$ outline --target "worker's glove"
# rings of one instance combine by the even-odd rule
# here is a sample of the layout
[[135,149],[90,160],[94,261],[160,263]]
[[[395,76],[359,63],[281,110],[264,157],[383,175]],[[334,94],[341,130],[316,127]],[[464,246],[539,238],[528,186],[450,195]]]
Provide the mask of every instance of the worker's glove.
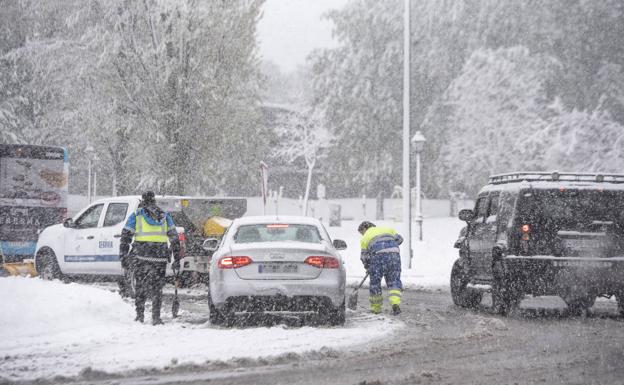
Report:
[[172,270],[177,271],[181,270],[180,269],[180,261],[179,259],[175,259],[172,263]]

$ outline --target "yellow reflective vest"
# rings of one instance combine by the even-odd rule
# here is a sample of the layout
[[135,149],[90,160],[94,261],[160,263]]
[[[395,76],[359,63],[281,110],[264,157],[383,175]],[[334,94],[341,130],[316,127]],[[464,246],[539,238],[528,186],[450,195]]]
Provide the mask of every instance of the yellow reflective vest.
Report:
[[167,233],[168,229],[166,217],[162,219],[162,224],[152,225],[145,219],[144,215],[136,215],[135,233],[134,240],[140,242],[144,242],[167,243],[168,239]]

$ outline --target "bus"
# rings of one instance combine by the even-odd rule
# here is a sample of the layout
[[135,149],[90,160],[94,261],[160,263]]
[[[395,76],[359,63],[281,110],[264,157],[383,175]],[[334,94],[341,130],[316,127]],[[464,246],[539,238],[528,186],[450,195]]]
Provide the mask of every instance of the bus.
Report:
[[69,167],[67,150],[60,147],[29,145],[0,144],[0,252],[4,263],[21,262],[25,259],[33,258],[39,232],[44,228],[53,224],[62,222],[67,217],[68,177]]

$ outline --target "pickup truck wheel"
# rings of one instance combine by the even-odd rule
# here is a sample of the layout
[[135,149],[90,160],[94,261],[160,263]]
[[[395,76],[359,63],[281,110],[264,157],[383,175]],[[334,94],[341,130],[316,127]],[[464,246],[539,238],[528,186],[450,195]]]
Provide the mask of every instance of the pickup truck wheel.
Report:
[[122,298],[135,298],[136,294],[136,278],[134,273],[132,269],[128,270],[124,269],[124,273],[122,277],[118,281],[119,288],[119,292]]
[[452,269],[450,282],[451,290],[451,294],[454,304],[461,307],[470,308],[476,308],[482,300],[482,294],[480,291],[466,287],[470,280],[468,274],[462,266],[460,260],[456,260]]
[[39,265],[41,271],[39,275],[42,279],[47,280],[62,279],[63,277],[57,261],[54,252],[50,250],[47,250],[42,252],[40,257],[41,261]]

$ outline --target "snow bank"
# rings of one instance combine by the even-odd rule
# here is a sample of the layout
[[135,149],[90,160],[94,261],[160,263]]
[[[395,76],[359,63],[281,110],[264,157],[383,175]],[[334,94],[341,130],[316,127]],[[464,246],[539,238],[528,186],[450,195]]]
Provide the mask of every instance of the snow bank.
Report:
[[393,332],[404,324],[400,321],[383,317],[359,316],[350,312],[346,325],[338,328],[288,328],[283,326],[236,329],[214,328],[208,324],[192,325],[173,322],[157,327],[135,323],[132,304],[123,300],[115,293],[99,288],[76,284],[66,284],[26,278],[11,277],[0,279],[0,358],[0,378],[16,380],[76,375],[85,368],[113,372],[149,367],[161,368],[172,364],[203,363],[207,361],[225,361],[235,358],[255,358],[281,355],[285,353],[301,353],[323,348],[336,349],[362,344]]

